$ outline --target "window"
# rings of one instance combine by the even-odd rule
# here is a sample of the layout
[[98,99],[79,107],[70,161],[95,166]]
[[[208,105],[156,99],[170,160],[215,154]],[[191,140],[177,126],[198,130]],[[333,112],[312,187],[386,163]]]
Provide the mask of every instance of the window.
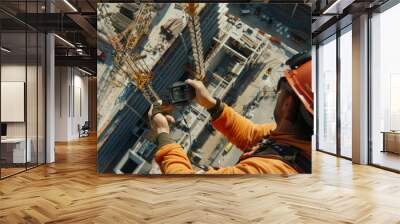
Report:
[[371,161],[373,164],[397,170],[400,170],[400,101],[398,97],[400,94],[400,75],[398,57],[398,52],[400,52],[400,47],[399,42],[400,34],[396,28],[400,19],[400,4],[399,4],[379,14],[375,14],[371,19],[371,81],[370,114],[371,126],[370,135],[372,143],[371,154]]
[[340,36],[334,35],[322,42],[319,46],[317,52],[317,94],[317,103],[316,101],[318,130],[317,137],[317,148],[318,150],[334,154],[347,158],[352,158],[352,27],[349,25],[340,31]]
[[[13,26],[4,24],[0,24],[0,83],[1,96],[0,99],[0,113],[6,116],[0,118],[0,122],[3,128],[0,148],[0,178],[4,178],[37,166],[41,164],[45,163],[45,94],[45,60],[46,56],[45,47],[46,41],[45,34],[32,28],[28,27],[23,23],[14,19],[4,12],[0,12],[0,17],[4,20],[12,21]],[[24,17],[25,13],[39,13],[43,12],[42,6],[46,2],[42,1],[26,2],[28,1],[8,1],[3,4],[2,0],[2,6],[7,6],[14,9],[19,8],[19,16]],[[13,95],[16,101],[11,101],[6,96]],[[11,109],[10,105],[19,104],[16,110]]]
[[352,158],[352,37],[351,26],[350,26],[343,31],[340,37],[340,154],[345,157]]
[[318,52],[318,94],[317,98],[318,122],[318,149],[324,151],[332,153],[336,153],[336,83],[336,40],[336,36],[333,36],[323,44],[319,45]]

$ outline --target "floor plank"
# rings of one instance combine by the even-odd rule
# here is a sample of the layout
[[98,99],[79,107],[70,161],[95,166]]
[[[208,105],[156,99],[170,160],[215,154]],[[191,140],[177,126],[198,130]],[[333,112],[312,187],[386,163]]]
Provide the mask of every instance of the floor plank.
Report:
[[318,152],[314,152],[313,175],[299,175],[288,177],[273,176],[181,177],[172,176],[166,177],[140,177],[109,175],[97,175],[96,170],[96,141],[94,136],[66,144],[57,144],[56,163],[40,167],[0,181],[0,223],[179,223],[349,223],[400,223],[400,175],[368,166],[353,165],[350,161],[341,159]]

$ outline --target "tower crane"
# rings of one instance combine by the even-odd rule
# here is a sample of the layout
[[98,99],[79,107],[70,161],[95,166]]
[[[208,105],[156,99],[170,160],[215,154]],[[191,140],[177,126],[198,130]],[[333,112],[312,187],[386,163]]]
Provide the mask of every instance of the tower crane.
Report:
[[[140,39],[142,35],[148,32],[151,21],[151,13],[154,7],[150,4],[140,4],[135,17],[129,24],[121,33],[117,33],[113,32],[113,34],[108,36],[109,41],[116,51],[121,51],[125,46],[125,50],[134,48]],[[108,16],[113,14],[106,11],[102,10],[103,16],[104,17]],[[126,43],[124,44],[121,42],[125,39],[123,38],[126,37]]]
[[[144,34],[148,32],[151,21],[152,4],[141,4],[137,12],[137,14],[133,22],[124,30],[122,34],[117,35],[113,35],[108,38],[115,51],[115,54],[113,59],[115,70],[116,68],[115,74],[126,77],[137,86],[138,90],[140,90],[147,101],[152,104],[160,104],[160,98],[151,86],[151,80],[153,79],[153,75],[151,71],[144,60],[144,57],[133,52],[133,50],[142,36]],[[125,45],[121,43],[122,38],[129,30],[130,32]]]
[[139,8],[136,13],[135,17],[129,25],[119,34],[112,36],[112,39],[115,43],[116,41],[120,42],[122,41],[125,36],[126,38],[125,49],[132,49],[136,46],[142,35],[147,33],[148,32],[151,21],[151,13],[153,9],[153,8],[152,4],[140,4]]
[[[151,21],[151,14],[152,8],[151,4],[141,4],[138,10],[135,19],[134,25],[131,30],[125,45],[120,44],[121,39],[114,36],[110,41],[116,52],[114,59],[114,65],[118,70],[136,84],[137,88],[141,91],[148,102],[152,104],[160,104],[161,101],[158,95],[151,86],[151,82],[154,76],[144,60],[145,59],[133,51],[133,50],[143,35],[148,32]],[[185,10],[189,16],[188,23],[190,34],[193,56],[194,65],[195,67],[194,78],[198,80],[203,80],[205,76],[205,69],[203,55],[203,51],[198,12],[198,3],[187,3],[185,6]]]
[[151,24],[151,13],[153,9],[153,8],[152,4],[141,4],[138,10],[137,16],[135,18],[134,27],[131,29],[127,39],[126,48],[129,49],[133,49],[137,44],[141,37],[148,32],[150,24]]
[[153,75],[150,69],[147,65],[143,59],[145,58],[141,56],[137,57],[139,56],[134,57],[128,56],[127,58],[126,56],[128,67],[130,67],[131,68],[130,79],[135,82],[137,87],[143,94],[143,95],[148,102],[152,104],[160,104],[161,101],[159,96],[158,95],[154,90],[151,85],[151,82],[154,76]]
[[126,64],[128,65],[129,71],[126,75],[130,78],[131,81],[135,82],[137,87],[143,94],[143,95],[148,102],[152,104],[160,104],[161,101],[160,98],[151,85],[151,82],[154,77],[150,69],[144,60],[145,57],[139,55],[132,50],[135,48],[142,36],[148,32],[151,22],[151,13],[153,9],[153,4],[141,4],[138,10],[137,16],[135,17],[134,28],[132,28],[127,40],[124,50],[124,59]]
[[115,68],[119,70],[118,74],[121,74],[128,78],[131,82],[135,83],[136,87],[143,93],[143,95],[148,102],[152,104],[160,104],[161,101],[158,95],[151,86],[151,82],[153,78],[153,75],[150,69],[147,65],[143,59],[146,58],[143,56],[127,54],[126,52],[116,53],[117,58],[123,59],[123,61],[116,61],[119,59],[114,59],[114,64]]
[[205,68],[203,55],[203,51],[201,35],[200,24],[199,20],[198,11],[199,4],[197,3],[183,3],[186,4],[184,8],[186,12],[189,16],[188,23],[190,34],[192,49],[192,54],[195,67],[195,78],[198,80],[203,80],[205,76]]

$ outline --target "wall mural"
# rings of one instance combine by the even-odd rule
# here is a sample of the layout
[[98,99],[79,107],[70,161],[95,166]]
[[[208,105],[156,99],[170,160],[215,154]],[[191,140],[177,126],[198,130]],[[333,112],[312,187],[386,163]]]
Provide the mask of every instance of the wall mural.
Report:
[[98,123],[98,172],[105,173],[149,175],[154,174],[278,174],[311,173],[311,137],[313,133],[313,94],[311,90],[311,22],[311,9],[308,5],[296,4],[171,3],[100,3],[97,8],[98,20],[98,65],[97,115]]

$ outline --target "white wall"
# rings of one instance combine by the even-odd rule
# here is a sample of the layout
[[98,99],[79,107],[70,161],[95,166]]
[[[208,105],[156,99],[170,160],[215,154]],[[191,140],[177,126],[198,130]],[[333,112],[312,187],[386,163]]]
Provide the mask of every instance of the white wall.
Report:
[[68,95],[69,89],[68,91],[70,81],[69,80],[68,71],[68,67],[56,67],[55,70],[55,141],[66,141],[68,138],[68,119],[69,115],[68,110],[69,105],[68,104],[69,97]]
[[85,121],[88,121],[88,78],[84,76],[84,74],[75,68],[69,67],[56,67],[55,100],[55,125],[56,129],[55,136],[55,141],[67,141],[79,138],[78,125],[83,125]]
[[88,78],[86,77],[81,76],[82,73],[76,74],[76,70],[75,70],[73,86],[74,86],[73,90],[74,88],[72,99],[74,99],[74,103],[70,103],[75,106],[72,108],[71,133],[72,138],[76,138],[79,137],[78,128],[77,129],[78,124],[83,125],[85,121],[88,121]]
[[[1,81],[14,81],[25,82],[26,69],[25,65],[11,64],[8,65],[6,64],[1,66]],[[7,123],[7,137],[25,137],[25,123],[23,122],[10,122],[12,123]],[[6,108],[1,108],[1,110],[6,110]]]
[[[32,161],[36,163],[36,158],[39,158],[39,163],[44,163],[44,157],[45,143],[44,136],[45,132],[44,127],[45,123],[44,118],[44,90],[43,88],[44,84],[43,79],[44,75],[42,72],[42,67],[38,67],[30,65],[12,63],[14,64],[3,64],[1,67],[1,81],[4,82],[8,81],[13,82],[22,82],[26,83],[26,105],[23,109],[27,116],[25,122],[7,122],[7,137],[12,138],[24,138],[26,134],[28,139],[30,139],[32,154]],[[1,108],[1,110],[8,110],[11,108]],[[38,152],[40,156],[36,156]]]
[[24,63],[24,65],[12,64],[6,64],[1,66],[1,81],[18,81],[25,82],[25,74],[26,74],[25,70],[26,68]]

